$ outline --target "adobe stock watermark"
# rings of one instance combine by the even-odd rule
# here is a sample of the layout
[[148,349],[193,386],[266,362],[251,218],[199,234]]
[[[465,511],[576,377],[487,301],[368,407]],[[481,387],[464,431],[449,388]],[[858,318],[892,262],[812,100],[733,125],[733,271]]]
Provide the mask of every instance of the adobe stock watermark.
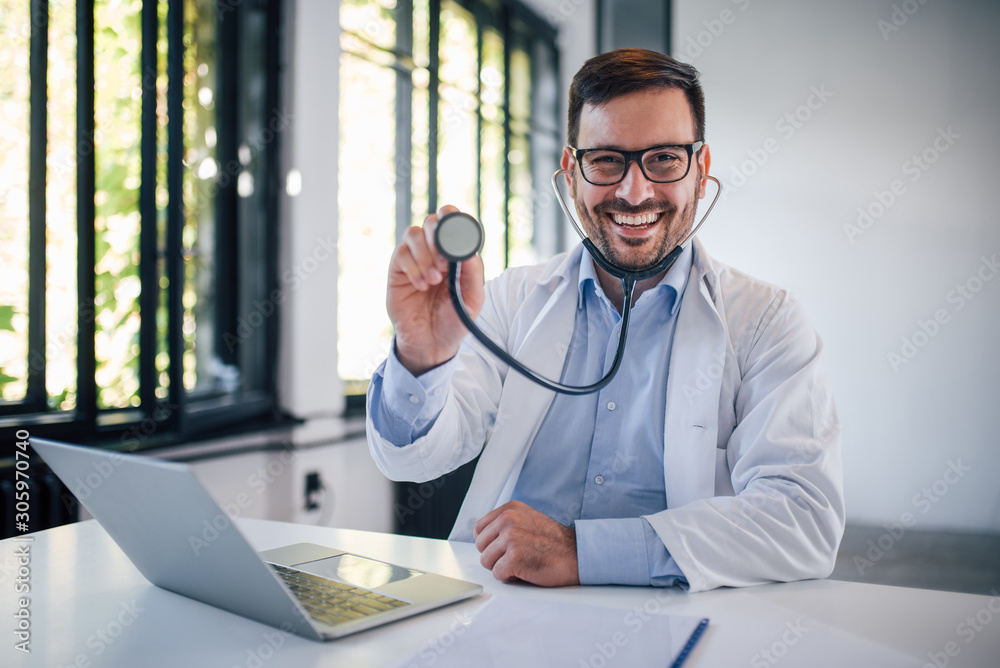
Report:
[[488,105],[493,104],[500,104],[502,100],[501,92],[504,81],[500,73],[492,68],[485,68],[480,76],[480,90],[478,96],[463,96],[455,100],[443,100],[444,104],[441,116],[449,129],[455,130],[463,126],[468,126],[478,119],[476,115],[478,100]]
[[[31,4],[27,13],[28,15],[24,20],[20,22],[20,26],[9,29],[8,36],[12,37],[16,34],[24,38],[30,38],[34,30],[44,31],[48,31],[49,19],[49,11],[42,9],[42,5]],[[13,13],[9,8],[0,8],[0,20],[8,21]],[[57,2],[49,4],[60,4]]]
[[803,103],[777,119],[773,127],[781,139],[770,137],[764,140],[760,146],[747,149],[747,158],[737,165],[733,165],[729,180],[725,184],[724,191],[720,199],[724,202],[729,196],[738,192],[782,147],[782,141],[787,142],[793,138],[828,102],[835,95],[824,84],[811,86]]
[[289,294],[295,291],[313,275],[325,263],[337,256],[337,241],[331,232],[324,237],[316,237],[316,242],[311,253],[294,264],[279,277],[281,286],[272,290],[265,300],[252,300],[250,312],[237,317],[237,324],[235,332],[225,332],[221,339],[231,353],[243,343],[272,316],[276,313],[278,307],[288,299]]
[[218,0],[215,4],[217,19],[221,22],[228,13],[236,11],[237,8],[244,3],[244,0]]
[[[726,352],[722,350],[714,353],[708,362],[696,370],[693,377],[689,376],[685,378],[681,388],[682,393],[689,404],[694,402],[703,396],[705,392],[716,387],[722,381],[726,368]],[[766,323],[748,320],[738,334],[729,333],[729,339],[738,351],[742,342],[749,344],[759,329],[766,329]],[[736,367],[738,362],[734,358],[730,363]],[[738,370],[739,375],[742,376],[742,370]]]
[[[995,587],[991,592],[992,596],[988,599],[985,605],[968,616],[956,625],[954,635],[962,639],[965,647],[973,642],[977,636],[993,624],[995,616],[1000,616],[1000,594]],[[937,651],[927,652],[928,661],[922,668],[946,668],[951,664],[952,660],[961,654],[963,646],[954,640],[949,640]]]
[[554,10],[546,10],[545,16],[549,24],[558,27],[573,15],[582,6],[588,2],[588,0],[561,0]]
[[888,41],[892,34],[899,31],[922,6],[926,4],[929,0],[904,0],[899,4],[892,4],[892,10],[888,19],[880,19],[876,21],[876,26],[879,30],[882,36],[884,41]]
[[767,646],[762,648],[751,657],[750,664],[753,668],[768,668],[779,663],[785,657],[789,654],[791,650],[811,628],[804,624],[806,617],[800,617],[793,622],[789,621],[785,623],[784,628],[777,639]]
[[414,514],[418,511],[443,487],[446,482],[446,478],[442,476],[431,481],[425,482],[416,487],[409,485],[408,497],[405,504],[398,501],[394,502],[393,507],[393,512],[398,524],[402,524],[406,518]]
[[916,328],[910,335],[901,337],[901,344],[898,350],[892,350],[887,353],[887,360],[893,372],[898,372],[900,368],[908,364],[939,334],[943,327],[951,322],[954,314],[965,308],[976,296],[1000,271],[1000,265],[997,261],[997,254],[988,257],[982,256],[978,267],[966,280],[955,285],[945,296],[945,301],[950,307],[938,307],[927,320],[919,319]]
[[[411,484],[405,502],[395,501],[393,505],[393,512],[397,522],[401,523],[408,517],[415,514],[447,483],[447,479],[442,475],[432,480],[424,482],[415,487]],[[472,435],[473,442],[485,445],[489,440],[494,430],[501,427],[510,417],[508,413],[500,411],[493,420],[492,425],[485,428],[479,424]],[[473,530],[474,518],[470,518],[467,529],[470,535]]]
[[[873,568],[904,536],[907,530],[915,526],[920,517],[908,511],[901,514],[897,522],[891,522],[883,525],[886,531],[873,540],[867,540],[868,549],[864,557],[854,554],[853,563],[859,576],[863,576],[866,570]],[[940,477],[924,487],[911,498],[911,505],[921,515],[925,515],[972,469],[962,464],[961,459],[947,461],[947,467]]]
[[158,431],[162,424],[171,418],[175,412],[180,408],[180,404],[173,404],[162,400],[157,402],[155,407],[149,416],[122,433],[120,441],[130,452],[135,451],[145,441]]
[[28,359],[29,370],[39,371],[45,368],[47,358],[55,358],[68,347],[75,349],[78,330],[78,322],[82,320],[87,325],[94,322],[96,313],[93,303],[82,301],[77,303],[78,318],[59,331],[52,335],[46,335],[44,354],[37,350],[30,353]]
[[873,199],[866,204],[858,207],[858,215],[854,223],[845,223],[843,229],[848,241],[853,245],[858,237],[864,234],[875,225],[901,197],[908,192],[907,180],[910,184],[918,182],[939,159],[946,152],[962,137],[949,126],[945,128],[937,128],[937,134],[930,144],[919,152],[911,155],[900,167],[901,176],[908,179],[898,178],[891,181],[885,190],[877,189],[873,192]]
[[432,665],[454,645],[458,638],[465,634],[472,620],[468,612],[464,610],[455,614],[449,627],[426,642],[417,652],[418,662],[411,662],[406,668],[419,668]]
[[251,177],[249,183],[252,187],[252,172],[246,170],[246,166],[251,165],[255,155],[275,141],[291,124],[295,118],[295,114],[284,109],[272,109],[270,118],[266,125],[247,136],[239,148],[237,159],[231,159],[224,164],[214,164],[214,158],[205,158],[213,161],[212,170],[203,178],[212,180],[210,186],[205,188],[197,188],[196,193],[199,202],[196,209],[206,205],[206,201],[214,201],[219,189],[228,187],[235,178],[237,185],[237,191],[242,196],[246,196],[243,176]]
[[[739,504],[739,512],[733,513],[731,517],[730,532],[739,537],[745,536],[747,531],[758,532],[760,525],[755,519],[758,515],[775,506],[783,506],[786,499],[790,499],[797,507],[810,512],[815,503],[806,493],[800,484],[790,485],[782,483],[776,486],[756,481],[738,493],[736,497],[731,497],[733,504]],[[825,412],[814,423],[812,436],[796,438],[792,445],[786,448],[787,456],[786,462],[790,466],[814,466],[821,463],[825,446],[839,439],[841,430],[839,418],[835,410],[831,409]]]
[[604,471],[597,478],[601,481],[596,484],[587,484],[584,489],[584,494],[580,501],[575,502],[566,507],[564,511],[566,515],[562,518],[557,517],[556,520],[571,526],[574,518],[579,517],[583,508],[593,505],[608,493],[614,494],[619,493],[614,485],[615,481],[631,469],[637,460],[635,455],[625,450],[625,444],[619,444],[609,469]]
[[[254,499],[248,492],[239,492],[232,500],[219,504],[223,511],[210,518],[203,519],[199,534],[189,534],[188,543],[195,556],[198,556],[233,526],[233,519],[239,517],[247,509],[253,505]],[[277,456],[273,458],[265,465],[259,467],[247,477],[246,484],[259,497],[265,493],[269,486],[286,473],[299,453],[290,446],[281,449]]]
[[618,655],[622,648],[628,645],[632,638],[638,635],[666,603],[671,598],[680,594],[674,589],[657,588],[655,594],[640,605],[635,606],[625,614],[622,620],[623,627],[613,631],[603,639],[595,642],[593,646],[594,650],[588,657],[580,659],[577,665],[581,668],[603,668]]
[[117,614],[111,621],[96,630],[87,637],[85,643],[89,651],[77,653],[69,664],[59,664],[59,668],[86,668],[94,664],[94,660],[101,656],[122,637],[124,633],[138,618],[145,609],[132,600],[131,602],[123,601]]
[[[689,62],[693,63],[722,36],[727,26],[734,25],[739,15],[731,9],[725,7],[716,18],[703,20],[701,24],[702,29],[692,36],[688,36],[683,45],[683,55]],[[740,12],[745,11],[751,4],[751,0],[731,0]]]
[[234,663],[231,668],[260,668],[269,660],[283,647],[287,639],[293,632],[293,625],[289,622],[283,622],[278,629],[265,631],[261,633],[262,642],[255,647],[246,648],[246,659],[239,663]]

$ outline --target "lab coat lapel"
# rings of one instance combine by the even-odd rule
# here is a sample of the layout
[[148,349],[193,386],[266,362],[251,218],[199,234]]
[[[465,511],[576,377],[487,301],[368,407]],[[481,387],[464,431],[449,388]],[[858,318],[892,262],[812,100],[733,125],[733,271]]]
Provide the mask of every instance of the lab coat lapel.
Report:
[[678,316],[668,374],[664,433],[664,473],[668,509],[714,495],[719,401],[725,358],[725,329],[713,301],[714,275],[707,264],[707,258],[700,244],[695,239],[695,254],[685,296]]
[[[471,540],[473,525],[477,519],[494,508],[509,501],[529,449],[554,397],[554,393],[529,380],[514,370],[508,370],[494,426],[476,467],[475,474],[451,535],[452,539]],[[550,291],[543,285],[537,287],[521,309],[512,326],[512,355],[527,367],[550,379],[560,379],[573,333],[577,300],[574,294],[568,294],[576,284],[573,273],[569,277],[554,284]]]

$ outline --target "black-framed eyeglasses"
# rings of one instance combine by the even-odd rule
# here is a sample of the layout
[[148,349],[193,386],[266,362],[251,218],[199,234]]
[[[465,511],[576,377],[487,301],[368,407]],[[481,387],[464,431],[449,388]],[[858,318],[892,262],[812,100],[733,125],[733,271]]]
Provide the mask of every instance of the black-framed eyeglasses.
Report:
[[670,183],[684,179],[688,174],[693,157],[704,145],[703,140],[694,143],[656,146],[636,151],[596,148],[580,149],[569,146],[585,180],[591,184],[601,186],[617,184],[623,180],[631,161],[637,162],[644,176],[650,181],[658,183]]

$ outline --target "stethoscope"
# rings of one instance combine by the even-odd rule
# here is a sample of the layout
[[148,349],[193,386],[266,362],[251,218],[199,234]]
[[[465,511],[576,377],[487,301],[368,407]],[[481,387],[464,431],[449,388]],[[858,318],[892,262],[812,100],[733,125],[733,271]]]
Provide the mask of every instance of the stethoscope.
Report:
[[707,174],[703,176],[715,182],[718,190],[707,210],[698,223],[678,245],[663,258],[651,266],[637,270],[627,270],[610,262],[589,239],[567,205],[558,184],[559,176],[572,174],[571,170],[558,170],[552,176],[551,183],[563,211],[582,240],[583,244],[598,265],[621,282],[623,295],[620,331],[617,350],[611,368],[601,380],[586,386],[569,386],[546,378],[524,366],[481,331],[469,315],[462,299],[459,280],[461,263],[477,254],[482,248],[485,236],[482,224],[471,215],[459,212],[449,213],[441,217],[435,230],[435,244],[441,255],[449,262],[448,285],[452,303],[462,323],[491,353],[521,374],[549,390],[570,395],[581,395],[600,390],[611,382],[618,371],[624,355],[633,295],[636,283],[661,273],[671,266],[711,213],[721,193],[722,185],[718,179]]

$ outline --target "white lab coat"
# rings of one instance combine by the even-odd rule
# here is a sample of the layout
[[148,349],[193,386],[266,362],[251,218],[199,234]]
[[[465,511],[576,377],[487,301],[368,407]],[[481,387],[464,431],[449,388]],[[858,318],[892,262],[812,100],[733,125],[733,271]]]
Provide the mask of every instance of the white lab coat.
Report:
[[[696,239],[692,266],[678,318],[668,372],[664,434],[664,470],[667,510],[646,517],[688,580],[690,591],[828,576],[831,572],[844,526],[839,424],[832,395],[820,357],[822,344],[798,302],[786,292],[712,260]],[[510,499],[527,453],[554,395],[497,361],[470,336],[463,343],[446,404],[428,434],[400,448],[380,437],[369,418],[367,429],[371,452],[379,468],[391,479],[423,482],[444,474],[482,454],[450,538],[470,542],[476,519]],[[550,378],[559,378],[573,330],[582,246],[543,265],[511,269],[487,284],[485,303],[477,322],[483,330],[525,364]]]

